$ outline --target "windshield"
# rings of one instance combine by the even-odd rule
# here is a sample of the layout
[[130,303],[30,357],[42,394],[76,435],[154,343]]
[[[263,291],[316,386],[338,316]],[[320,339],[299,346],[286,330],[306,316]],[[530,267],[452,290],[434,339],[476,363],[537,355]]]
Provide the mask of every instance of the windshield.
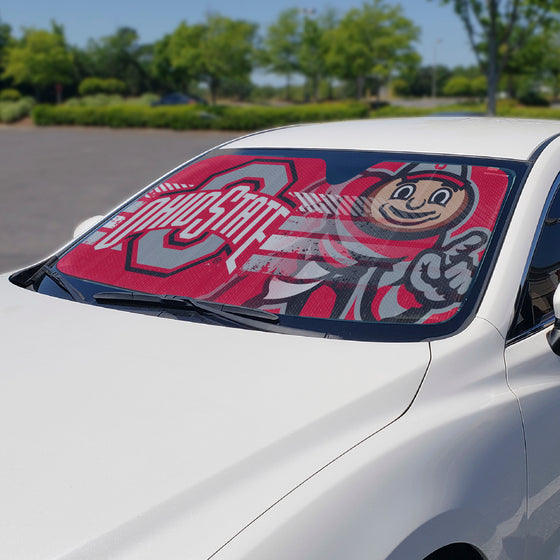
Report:
[[314,150],[256,150],[229,151],[222,148],[186,166],[145,191],[63,255],[56,265],[59,273],[105,286],[151,293],[182,296],[270,311],[297,325],[321,322],[321,329],[356,338],[358,325],[415,326],[443,325],[455,317],[466,304],[495,231],[506,195],[522,173],[521,164],[453,158]]

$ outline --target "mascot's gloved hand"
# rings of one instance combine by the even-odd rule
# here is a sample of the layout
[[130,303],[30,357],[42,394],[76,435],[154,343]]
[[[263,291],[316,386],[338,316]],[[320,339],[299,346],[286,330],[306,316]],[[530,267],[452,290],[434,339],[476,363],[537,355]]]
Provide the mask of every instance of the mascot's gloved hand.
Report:
[[460,300],[467,290],[478,265],[478,254],[488,241],[488,234],[483,230],[471,230],[462,236],[454,239],[451,243],[438,249],[434,248],[424,251],[418,255],[411,265],[407,281],[408,286],[418,299],[430,302],[432,306],[444,306]]

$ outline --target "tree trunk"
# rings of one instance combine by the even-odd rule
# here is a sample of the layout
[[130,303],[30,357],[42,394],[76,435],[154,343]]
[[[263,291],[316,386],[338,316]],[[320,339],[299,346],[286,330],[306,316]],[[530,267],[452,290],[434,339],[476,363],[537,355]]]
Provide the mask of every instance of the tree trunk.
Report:
[[490,116],[496,116],[496,103],[498,86],[498,82],[497,69],[495,66],[496,61],[491,59],[493,58],[491,55],[489,62],[488,74],[487,107],[487,114]]
[[334,91],[332,82],[329,78],[328,83],[328,100],[333,100],[334,98]]
[[291,74],[287,74],[286,77],[285,96],[285,100],[290,102],[291,98],[291,89],[290,91],[291,83]]
[[319,98],[319,78],[318,76],[314,76],[312,80],[312,96],[313,102],[317,103]]
[[211,77],[210,80],[209,84],[211,97],[211,103],[212,105],[216,105],[217,99],[217,95],[219,84],[219,80],[214,77]]
[[512,99],[515,98],[516,91],[516,87],[514,81],[514,76],[510,73],[507,77],[507,94],[508,98]]
[[488,38],[488,66],[487,73],[488,85],[487,114],[491,116],[496,116],[496,102],[498,85],[497,44],[497,11],[496,0],[489,0],[489,7],[490,20]]
[[356,81],[356,96],[359,101],[363,98],[365,82],[365,76],[359,76]]
[[62,84],[57,84],[59,83],[55,84],[56,102],[59,106],[62,102]]

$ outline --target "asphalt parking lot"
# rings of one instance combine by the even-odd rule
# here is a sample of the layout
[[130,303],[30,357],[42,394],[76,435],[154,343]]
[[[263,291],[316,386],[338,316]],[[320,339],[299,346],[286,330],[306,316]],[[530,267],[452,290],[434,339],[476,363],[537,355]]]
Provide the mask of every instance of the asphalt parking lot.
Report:
[[180,163],[201,152],[234,137],[239,134],[210,131],[182,132],[151,130],[124,130],[69,128],[45,128],[5,126],[0,128],[0,171],[1,175],[0,234],[0,272],[6,272],[34,262],[54,251],[71,237],[74,227],[86,217],[105,213],[117,204]]

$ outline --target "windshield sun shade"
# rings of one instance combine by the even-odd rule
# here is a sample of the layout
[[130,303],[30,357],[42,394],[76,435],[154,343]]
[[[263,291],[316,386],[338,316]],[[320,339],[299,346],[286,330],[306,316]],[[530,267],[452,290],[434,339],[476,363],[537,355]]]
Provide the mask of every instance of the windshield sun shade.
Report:
[[231,152],[219,150],[185,167],[143,193],[63,255],[56,267],[62,273],[91,282],[154,294],[170,294],[270,311],[281,315],[367,323],[430,324],[446,322],[457,313],[469,293],[494,230],[504,199],[516,175],[510,168],[446,158],[399,158],[363,153],[284,150]]

